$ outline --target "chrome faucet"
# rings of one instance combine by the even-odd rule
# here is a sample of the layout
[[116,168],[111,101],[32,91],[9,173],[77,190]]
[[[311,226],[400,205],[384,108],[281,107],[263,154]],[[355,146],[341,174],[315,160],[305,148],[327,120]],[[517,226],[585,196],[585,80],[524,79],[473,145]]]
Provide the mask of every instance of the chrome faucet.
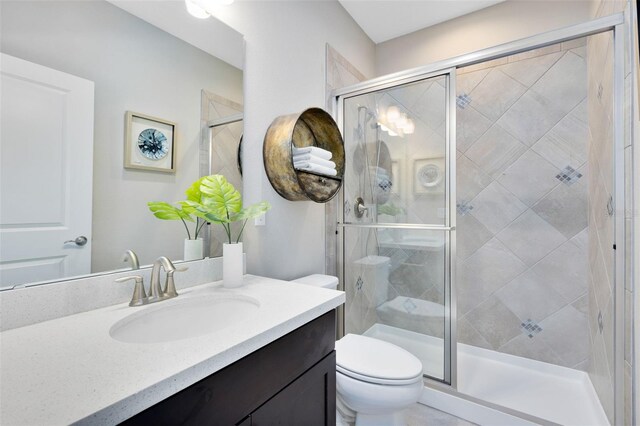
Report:
[[[114,281],[119,282],[126,282],[131,280],[135,280],[134,294],[129,304],[131,306],[140,306],[179,296],[175,288],[174,275],[175,272],[187,271],[188,267],[176,268],[170,260],[166,256],[161,256],[153,263],[148,293],[145,292],[143,281],[143,277],[139,275],[119,278]],[[165,270],[166,274],[165,285],[164,289],[161,288],[160,279],[161,267]]]
[[160,269],[162,266],[167,274],[167,282],[170,276],[172,277],[176,269],[172,262],[166,256],[161,256],[153,263],[149,288],[149,296],[148,294],[149,303],[166,298],[173,297],[176,296],[165,296],[160,283]]
[[125,262],[130,261],[131,263],[131,270],[135,270],[139,269],[140,265],[139,264],[139,260],[136,254],[133,250],[128,250],[124,253],[123,257],[123,261]]

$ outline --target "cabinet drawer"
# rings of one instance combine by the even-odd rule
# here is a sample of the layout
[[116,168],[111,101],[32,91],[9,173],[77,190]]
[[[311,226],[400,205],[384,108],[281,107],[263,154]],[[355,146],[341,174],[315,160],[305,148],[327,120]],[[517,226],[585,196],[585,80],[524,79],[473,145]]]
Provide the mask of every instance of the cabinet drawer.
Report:
[[257,426],[286,425],[325,426],[334,426],[336,422],[336,382],[335,351],[313,367],[277,394],[249,416],[251,421],[246,425]]

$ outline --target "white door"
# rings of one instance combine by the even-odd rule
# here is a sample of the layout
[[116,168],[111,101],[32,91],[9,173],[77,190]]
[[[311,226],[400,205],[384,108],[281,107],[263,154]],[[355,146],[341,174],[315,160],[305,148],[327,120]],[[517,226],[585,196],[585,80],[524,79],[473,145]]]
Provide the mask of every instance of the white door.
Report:
[[[0,53],[0,238],[0,289],[22,284],[90,273],[91,259],[91,223],[94,101],[94,82]],[[64,243],[82,236],[87,239],[86,244]]]

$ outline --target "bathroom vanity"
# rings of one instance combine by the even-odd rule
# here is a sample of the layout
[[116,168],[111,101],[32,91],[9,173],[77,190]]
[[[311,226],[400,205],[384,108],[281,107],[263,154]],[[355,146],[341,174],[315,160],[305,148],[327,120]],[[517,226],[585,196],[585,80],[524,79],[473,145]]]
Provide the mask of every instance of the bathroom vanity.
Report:
[[277,423],[291,425],[335,425],[335,311],[331,311],[296,330],[172,396],[128,420],[124,425],[158,425],[193,424],[240,425],[244,426]]
[[[182,290],[177,298],[140,308],[131,308],[126,303],[9,330],[0,334],[0,390],[2,398],[0,421],[3,425],[26,424],[164,424],[192,424],[257,425],[278,422],[285,424],[326,425],[335,424],[335,308],[344,302],[344,293],[276,280],[246,275],[244,287],[225,290],[218,281]],[[185,338],[160,338],[142,342],[131,336],[124,338],[116,332],[123,325],[133,324],[147,309],[177,308],[178,303],[187,304],[201,300],[231,300],[250,300],[258,306],[245,316],[210,332]],[[147,325],[160,329],[172,327],[169,320]]]

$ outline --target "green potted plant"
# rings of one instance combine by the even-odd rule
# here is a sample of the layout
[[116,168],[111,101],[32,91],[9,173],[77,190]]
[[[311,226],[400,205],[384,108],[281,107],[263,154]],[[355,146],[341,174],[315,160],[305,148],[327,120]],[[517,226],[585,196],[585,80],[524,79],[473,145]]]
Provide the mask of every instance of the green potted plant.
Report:
[[[187,202],[202,203],[202,194],[199,189],[201,178],[190,186],[185,192],[188,200],[178,202],[174,205],[164,202],[155,201],[147,203],[150,210],[156,217],[162,220],[180,220],[183,224],[185,228],[187,236],[184,242],[184,255],[183,260],[203,259],[203,240],[199,236],[203,227],[208,222],[199,216],[194,214],[194,209],[187,204]],[[193,232],[190,231],[187,222],[194,223]]]
[[[194,235],[196,239],[205,223],[216,223],[222,225],[229,241],[223,244],[223,279],[225,287],[236,287],[242,285],[242,261],[243,247],[240,241],[244,228],[248,220],[266,213],[272,207],[266,202],[261,202],[244,208],[241,195],[223,175],[211,175],[200,178],[186,190],[187,200],[177,202],[177,206],[164,202],[149,202],[148,206],[155,216],[164,220],[181,220],[186,228],[189,241],[191,236],[187,222],[195,222]],[[242,226],[235,239],[232,234],[231,223],[242,221]]]

